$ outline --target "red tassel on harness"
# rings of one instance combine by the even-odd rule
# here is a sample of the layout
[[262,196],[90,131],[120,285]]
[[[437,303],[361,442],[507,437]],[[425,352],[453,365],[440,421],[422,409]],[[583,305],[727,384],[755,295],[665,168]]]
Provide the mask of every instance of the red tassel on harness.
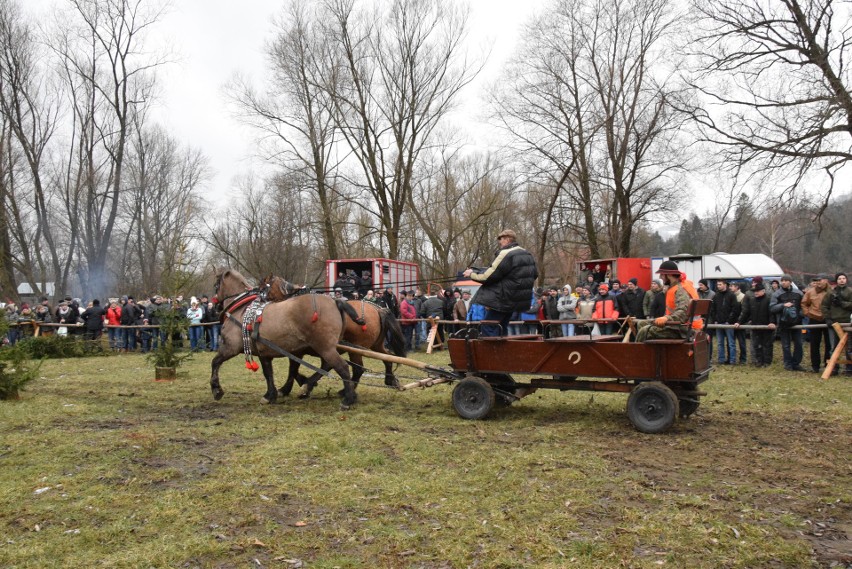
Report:
[[252,331],[253,327],[251,323],[250,323],[246,325],[246,330],[250,332]]
[[316,310],[313,314],[311,322],[314,323],[318,321],[318,313]]
[[245,365],[246,369],[251,370],[252,370],[252,362],[248,360],[246,360]]
[[259,367],[259,365],[258,363],[253,361],[252,363],[251,361],[251,370],[254,372],[258,371]]
[[364,323],[361,327],[362,331],[367,331],[367,325],[365,324]]

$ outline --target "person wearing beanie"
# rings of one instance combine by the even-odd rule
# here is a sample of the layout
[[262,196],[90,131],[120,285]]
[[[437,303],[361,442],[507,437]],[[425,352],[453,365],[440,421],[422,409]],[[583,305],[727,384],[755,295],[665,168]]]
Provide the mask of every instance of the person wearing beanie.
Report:
[[770,303],[770,312],[777,317],[779,334],[781,341],[785,369],[789,371],[806,371],[800,366],[803,356],[801,331],[792,327],[801,324],[801,301],[803,295],[801,291],[793,287],[792,277],[788,274],[784,274],[780,279],[780,287],[773,293]]
[[[801,303],[803,316],[808,318],[808,324],[825,324],[825,319],[822,309],[822,302],[829,289],[829,275],[823,273],[812,277],[811,285],[804,293]],[[811,372],[819,373],[822,365],[826,363],[830,357],[830,340],[827,329],[810,329],[809,334]],[[819,354],[824,350],[824,355]]]
[[[840,338],[832,327],[834,322],[843,323],[849,323],[852,312],[852,290],[847,285],[847,275],[843,272],[838,272],[835,276],[835,287],[824,298],[821,306],[829,332],[832,353],[836,348]],[[846,360],[852,359],[852,342],[846,342]],[[852,375],[852,364],[846,364],[846,375]],[[833,373],[838,374],[837,367]]]
[[595,300],[595,304],[593,312],[593,318],[600,321],[596,323],[601,335],[610,335],[615,333],[617,323],[615,320],[619,318],[619,313],[617,307],[617,297],[609,293],[609,286],[605,283],[601,283],[598,288],[598,296]]
[[[668,288],[665,294],[665,314],[650,321],[641,322],[637,336],[637,341],[643,342],[651,339],[668,338],[685,338],[687,334],[686,326],[673,326],[668,324],[687,324],[687,314],[690,301],[699,297],[696,292],[687,281],[681,281],[681,273],[676,263],[669,260],[663,262],[657,271],[661,276]],[[703,322],[699,319],[690,324],[694,328],[703,327]]]
[[192,352],[198,351],[204,347],[200,342],[203,334],[203,329],[201,326],[203,316],[203,312],[199,305],[197,298],[193,296],[190,301],[190,307],[186,310],[186,315],[190,323],[188,332],[190,343],[190,348]]
[[630,316],[642,320],[645,316],[643,304],[644,302],[645,291],[637,286],[638,281],[635,277],[627,281],[626,288],[618,297],[618,310],[622,317]]
[[701,299],[712,300],[715,295],[715,292],[709,288],[709,284],[707,279],[699,279],[698,289],[697,287],[698,297]]
[[752,279],[753,292],[744,297],[741,313],[735,327],[746,324],[768,326],[770,329],[756,329],[751,331],[752,343],[752,354],[753,364],[757,367],[767,367],[772,364],[773,352],[773,343],[776,326],[769,309],[770,299],[764,286],[762,277],[757,276]]
[[646,318],[657,318],[665,315],[665,298],[662,279],[654,279],[651,283],[649,290],[645,292],[643,300],[643,313]]

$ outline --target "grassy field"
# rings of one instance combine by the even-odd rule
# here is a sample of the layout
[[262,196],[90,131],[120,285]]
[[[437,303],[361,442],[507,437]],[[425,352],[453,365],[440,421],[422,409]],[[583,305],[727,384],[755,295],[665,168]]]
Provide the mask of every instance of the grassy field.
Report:
[[[551,567],[844,567],[852,563],[852,378],[820,382],[816,375],[738,367],[719,369],[703,387],[709,392],[697,413],[660,436],[636,432],[626,418],[624,394],[540,391],[478,423],[459,419],[451,408],[449,385],[402,393],[363,384],[358,404],[350,411],[339,411],[335,381],[323,380],[310,401],[287,398],[272,406],[259,403],[265,388],[261,375],[248,373],[238,357],[222,367],[223,400],[214,403],[208,387],[210,355],[196,356],[173,383],[157,383],[141,355],[47,361],[20,401],[0,403],[0,567],[279,567],[283,568],[382,567],[440,568]],[[414,356],[444,366],[446,354]],[[415,379],[419,373],[404,367],[399,375]]]

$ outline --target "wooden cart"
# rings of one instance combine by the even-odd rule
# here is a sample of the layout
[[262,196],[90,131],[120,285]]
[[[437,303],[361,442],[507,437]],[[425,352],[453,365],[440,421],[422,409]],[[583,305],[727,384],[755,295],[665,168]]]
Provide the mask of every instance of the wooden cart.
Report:
[[[687,417],[697,410],[704,392],[698,390],[699,384],[707,380],[711,371],[709,341],[703,330],[689,330],[686,338],[653,340],[642,342],[624,342],[622,336],[578,336],[548,339],[536,335],[489,338],[478,338],[474,327],[458,333],[448,340],[451,371],[405,358],[389,357],[394,361],[426,370],[431,377],[408,385],[402,389],[435,385],[439,383],[457,382],[452,395],[453,408],[464,419],[481,419],[486,417],[497,403],[507,405],[540,389],[605,391],[628,393],[627,417],[638,430],[648,433],[660,433],[670,428],[677,417]],[[690,303],[689,318],[705,316],[709,308],[709,300],[695,300]],[[371,351],[359,350],[364,355],[374,357]]]

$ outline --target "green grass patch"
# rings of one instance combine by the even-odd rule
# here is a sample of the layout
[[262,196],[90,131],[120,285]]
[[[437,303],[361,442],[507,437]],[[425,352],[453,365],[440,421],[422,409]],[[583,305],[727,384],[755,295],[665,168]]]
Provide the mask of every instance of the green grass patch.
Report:
[[[852,408],[848,378],[819,381],[817,375],[725,366],[701,387],[708,392],[696,414],[659,436],[635,432],[625,415],[626,395],[542,390],[475,423],[458,418],[450,405],[451,385],[403,393],[377,387],[383,379],[364,377],[355,408],[339,411],[336,380],[323,379],[311,399],[284,398],[273,406],[259,403],[266,388],[261,374],[246,371],[239,357],[227,362],[220,371],[225,398],[214,403],[208,386],[211,354],[199,354],[186,363],[176,382],[154,383],[152,367],[139,355],[48,360],[20,400],[0,403],[0,567],[297,567],[538,567],[817,567],[848,563],[852,494]],[[447,365],[446,354],[413,355],[435,365]],[[403,383],[423,376],[415,370],[399,368]],[[279,386],[286,373],[286,362],[277,362]]]

